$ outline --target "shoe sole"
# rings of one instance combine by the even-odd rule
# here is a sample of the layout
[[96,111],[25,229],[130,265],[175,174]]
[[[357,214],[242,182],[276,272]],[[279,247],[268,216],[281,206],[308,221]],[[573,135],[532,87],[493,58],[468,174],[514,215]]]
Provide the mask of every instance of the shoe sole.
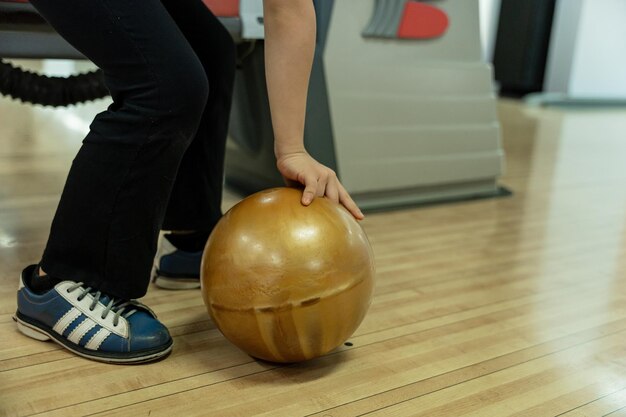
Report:
[[116,364],[133,364],[151,362],[162,358],[171,353],[173,343],[172,339],[165,347],[156,348],[133,354],[129,354],[101,353],[89,350],[66,340],[47,326],[22,314],[18,311],[13,318],[16,321],[18,330],[23,334],[31,338],[41,341],[46,341],[51,340],[77,355],[89,359],[102,362]]
[[198,278],[173,278],[160,275],[156,275],[153,279],[154,284],[158,287],[163,289],[176,290],[180,290],[197,289],[201,287],[200,282]]

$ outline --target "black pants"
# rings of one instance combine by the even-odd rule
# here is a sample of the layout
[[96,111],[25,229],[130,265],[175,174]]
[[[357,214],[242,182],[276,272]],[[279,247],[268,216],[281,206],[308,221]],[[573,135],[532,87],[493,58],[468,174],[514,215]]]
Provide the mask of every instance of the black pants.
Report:
[[72,165],[53,223],[42,261],[42,268],[52,276],[79,281],[117,297],[138,298],[146,293],[159,230],[211,230],[220,217],[224,155],[235,68],[235,50],[231,36],[200,0],[32,0],[33,4],[61,35],[103,70],[114,103],[107,110],[97,115]]

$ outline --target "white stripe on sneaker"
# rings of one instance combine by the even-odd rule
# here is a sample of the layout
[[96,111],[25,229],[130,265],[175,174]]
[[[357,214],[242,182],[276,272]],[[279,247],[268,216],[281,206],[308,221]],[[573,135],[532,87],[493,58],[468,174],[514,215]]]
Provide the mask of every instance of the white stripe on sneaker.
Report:
[[111,333],[111,332],[104,328],[101,328],[100,330],[95,333],[87,343],[85,346],[86,349],[94,350],[98,350],[100,346],[104,341]]
[[91,319],[87,317],[68,335],[67,339],[73,343],[78,344],[81,338],[91,330],[97,324]]
[[81,315],[81,311],[73,307],[65,313],[56,323],[53,328],[54,331],[61,335],[68,327],[75,320]]
[[[101,299],[94,306],[93,304],[95,299],[93,294],[86,294],[83,289],[79,291],[68,291],[71,289],[76,289],[76,283],[69,281],[64,281],[55,287],[56,292],[70,304],[80,311],[83,315],[88,317],[94,322],[115,334],[125,338],[129,338],[129,328],[127,318],[114,314],[106,314],[106,318],[102,318],[103,313],[112,310],[104,305]],[[117,323],[114,322],[117,316]]]

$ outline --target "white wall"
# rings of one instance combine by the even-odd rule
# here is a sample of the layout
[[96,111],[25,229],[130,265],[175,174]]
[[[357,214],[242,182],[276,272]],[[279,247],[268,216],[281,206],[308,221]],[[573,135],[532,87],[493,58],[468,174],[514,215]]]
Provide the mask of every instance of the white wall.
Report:
[[550,42],[544,84],[544,91],[551,93],[566,93],[569,89],[570,82],[575,53],[578,34],[578,28],[583,0],[571,0],[561,1],[559,0],[556,4],[553,22],[553,27]]
[[570,95],[582,97],[595,97],[599,95],[608,98],[626,98],[626,0],[584,0],[582,7],[578,34],[577,51],[574,57],[573,70],[570,88]]
[[572,98],[611,99],[626,99],[626,0],[559,0],[557,4],[548,60],[545,85],[545,91],[552,93],[561,93]]

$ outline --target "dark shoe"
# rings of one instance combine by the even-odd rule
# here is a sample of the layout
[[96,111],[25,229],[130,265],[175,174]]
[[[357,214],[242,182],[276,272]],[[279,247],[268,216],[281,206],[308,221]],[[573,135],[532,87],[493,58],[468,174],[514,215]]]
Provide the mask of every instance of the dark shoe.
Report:
[[136,301],[115,299],[89,287],[85,287],[82,283],[67,280],[59,283],[53,288],[43,293],[36,293],[29,288],[27,284],[37,265],[31,265],[22,272],[17,298],[18,308],[14,319],[20,332],[35,339],[43,341],[51,339],[67,349],[83,357],[104,362],[129,364],[156,360],[170,353],[173,342],[166,327],[157,319],[155,314],[146,306]]
[[200,288],[200,269],[203,251],[189,252],[177,249],[164,235],[161,235],[152,273],[153,282],[160,288],[177,290],[180,289],[193,289]]

